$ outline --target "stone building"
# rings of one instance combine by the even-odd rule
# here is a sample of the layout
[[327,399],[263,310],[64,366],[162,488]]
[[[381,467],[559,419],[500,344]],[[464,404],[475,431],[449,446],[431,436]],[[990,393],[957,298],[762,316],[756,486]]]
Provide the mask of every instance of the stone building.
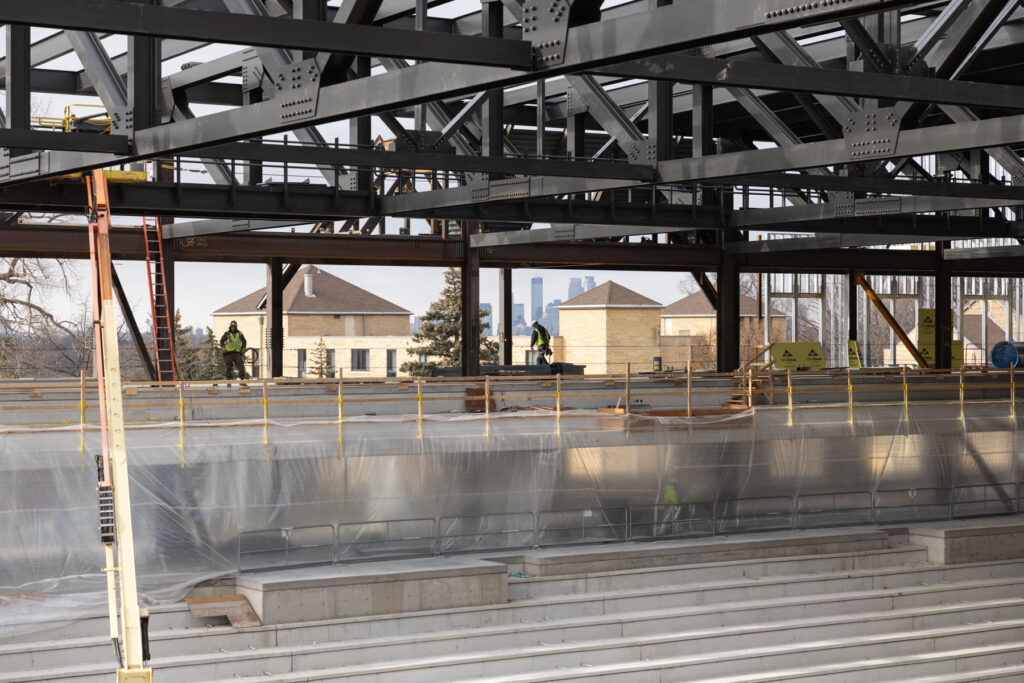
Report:
[[[326,346],[329,376],[336,376],[339,369],[348,377],[371,377],[396,376],[399,368],[409,357],[405,350],[413,343],[410,333],[410,311],[313,266],[308,266],[299,271],[283,291],[284,375],[288,377],[309,377],[313,371],[316,349],[322,337]],[[256,366],[247,368],[256,376],[267,376],[269,359],[266,350],[266,312],[265,289],[261,288],[213,313],[215,334],[219,337],[235,319],[250,345],[260,351]]]
[[650,370],[654,358],[661,355],[660,313],[663,305],[611,281],[608,281],[559,305],[560,336],[554,340],[555,360],[584,365],[586,374],[615,374],[627,372],[627,363],[632,371]]

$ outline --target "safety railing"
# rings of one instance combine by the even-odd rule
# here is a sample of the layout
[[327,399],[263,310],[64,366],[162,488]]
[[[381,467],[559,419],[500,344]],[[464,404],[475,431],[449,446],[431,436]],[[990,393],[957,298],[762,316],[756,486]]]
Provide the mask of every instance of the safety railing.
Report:
[[[917,369],[874,369],[831,371],[782,371],[769,368],[745,373],[677,373],[531,377],[334,379],[328,380],[252,380],[225,393],[224,382],[124,382],[128,429],[145,429],[177,422],[182,430],[216,428],[232,418],[263,420],[269,436],[269,423],[276,419],[334,419],[351,423],[373,413],[423,416],[451,412],[479,413],[486,423],[480,435],[488,439],[492,420],[513,410],[520,419],[553,419],[557,429],[562,421],[587,416],[578,409],[611,414],[634,414],[673,417],[732,414],[749,409],[786,412],[788,424],[796,426],[798,412],[846,407],[851,436],[856,435],[859,411],[878,406],[901,407],[907,419],[916,406],[959,404],[961,418],[968,419],[971,404],[1004,405],[1014,427],[1019,399],[1014,371],[955,372]],[[98,429],[96,381],[82,378],[76,381],[0,381],[0,424],[33,429],[75,425],[84,431]]]
[[294,527],[284,527],[243,532],[238,538],[237,566],[239,571],[329,563],[333,561],[335,549],[335,530],[332,524]]
[[305,565],[536,548],[596,543],[637,542],[714,536],[725,533],[776,531],[876,524],[908,523],[1021,513],[1024,484],[1011,483],[826,493],[670,504],[652,504],[504,513],[368,521],[247,531],[238,537],[238,571],[253,571]]
[[369,559],[431,555],[436,552],[437,532],[437,520],[430,518],[414,518],[371,522],[343,523],[337,525],[336,543],[333,557],[335,562],[355,561]]
[[541,512],[538,516],[535,545],[539,547],[557,545],[567,545],[597,542],[624,541],[629,538],[629,511],[625,506],[602,508],[588,508]]

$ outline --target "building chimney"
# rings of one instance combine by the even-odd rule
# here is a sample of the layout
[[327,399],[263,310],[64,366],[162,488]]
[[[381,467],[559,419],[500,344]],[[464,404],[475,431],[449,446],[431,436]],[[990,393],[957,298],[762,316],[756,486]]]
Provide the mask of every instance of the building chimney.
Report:
[[309,298],[314,298],[315,296],[313,289],[313,276],[314,272],[312,268],[304,274],[304,280],[305,296]]

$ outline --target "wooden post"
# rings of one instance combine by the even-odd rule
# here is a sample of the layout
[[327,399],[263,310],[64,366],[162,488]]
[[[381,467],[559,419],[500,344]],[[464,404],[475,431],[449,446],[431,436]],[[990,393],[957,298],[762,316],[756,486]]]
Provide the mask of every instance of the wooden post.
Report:
[[754,400],[753,397],[753,369],[748,369],[747,387],[748,393],[748,408],[752,408]]

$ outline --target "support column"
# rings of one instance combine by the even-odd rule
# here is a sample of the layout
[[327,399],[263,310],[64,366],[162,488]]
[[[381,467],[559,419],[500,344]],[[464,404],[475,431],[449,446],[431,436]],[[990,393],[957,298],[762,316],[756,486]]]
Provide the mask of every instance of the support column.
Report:
[[[6,126],[11,129],[21,129],[26,130],[30,129],[31,95],[30,77],[31,73],[30,52],[30,27],[25,25],[8,25],[6,29],[6,111],[7,119]],[[27,153],[32,150],[11,148],[10,153],[11,158]]]
[[132,130],[143,130],[160,124],[159,107],[159,92],[161,76],[160,42],[158,38],[142,36],[129,36],[128,61],[128,102],[132,109]]
[[469,247],[469,237],[472,232],[476,232],[478,227],[476,223],[469,221],[464,221],[461,231],[465,246],[465,257],[461,272],[462,313],[461,318],[461,359],[463,376],[475,377],[480,375],[480,313],[479,290],[479,251]]
[[501,363],[510,366],[513,362],[513,322],[512,269],[504,268],[499,271],[499,313],[501,328],[500,337]]
[[266,315],[267,324],[266,331],[267,365],[269,377],[273,378],[283,376],[283,291],[282,262],[280,258],[270,258],[267,268]]
[[[293,16],[295,19],[311,21],[326,21],[326,0],[295,0],[293,3]],[[314,50],[300,50],[295,52],[298,60],[315,58],[319,52]]]
[[717,326],[717,368],[719,372],[733,372],[740,364],[739,344],[740,302],[739,292],[740,286],[740,273],[735,256],[723,250],[722,260],[718,272],[717,283],[718,304],[716,320]]
[[[648,86],[649,95],[648,124],[648,138],[654,143],[657,161],[671,159],[674,146],[673,129],[673,99],[672,94],[673,82],[666,80],[651,80]],[[670,5],[672,0],[651,0],[652,7],[660,7]]]
[[936,246],[936,254],[939,260],[935,276],[934,292],[936,316],[935,335],[935,368],[940,369],[950,369],[952,365],[951,359],[952,345],[952,331],[951,290],[952,280],[950,267],[944,257],[944,250],[950,247],[950,242],[938,242]]
[[546,81],[542,78],[536,82],[536,133],[535,148],[536,156],[543,157],[545,150],[544,136],[545,138],[545,112],[546,90]]
[[[350,131],[349,138],[350,144],[356,144],[360,149],[368,150],[372,144],[371,133],[371,120],[369,116],[360,116],[350,119]],[[357,190],[364,192],[372,192],[371,172],[367,167],[356,171]],[[360,56],[354,59],[354,69],[358,78],[368,77],[370,73],[370,57]]]

